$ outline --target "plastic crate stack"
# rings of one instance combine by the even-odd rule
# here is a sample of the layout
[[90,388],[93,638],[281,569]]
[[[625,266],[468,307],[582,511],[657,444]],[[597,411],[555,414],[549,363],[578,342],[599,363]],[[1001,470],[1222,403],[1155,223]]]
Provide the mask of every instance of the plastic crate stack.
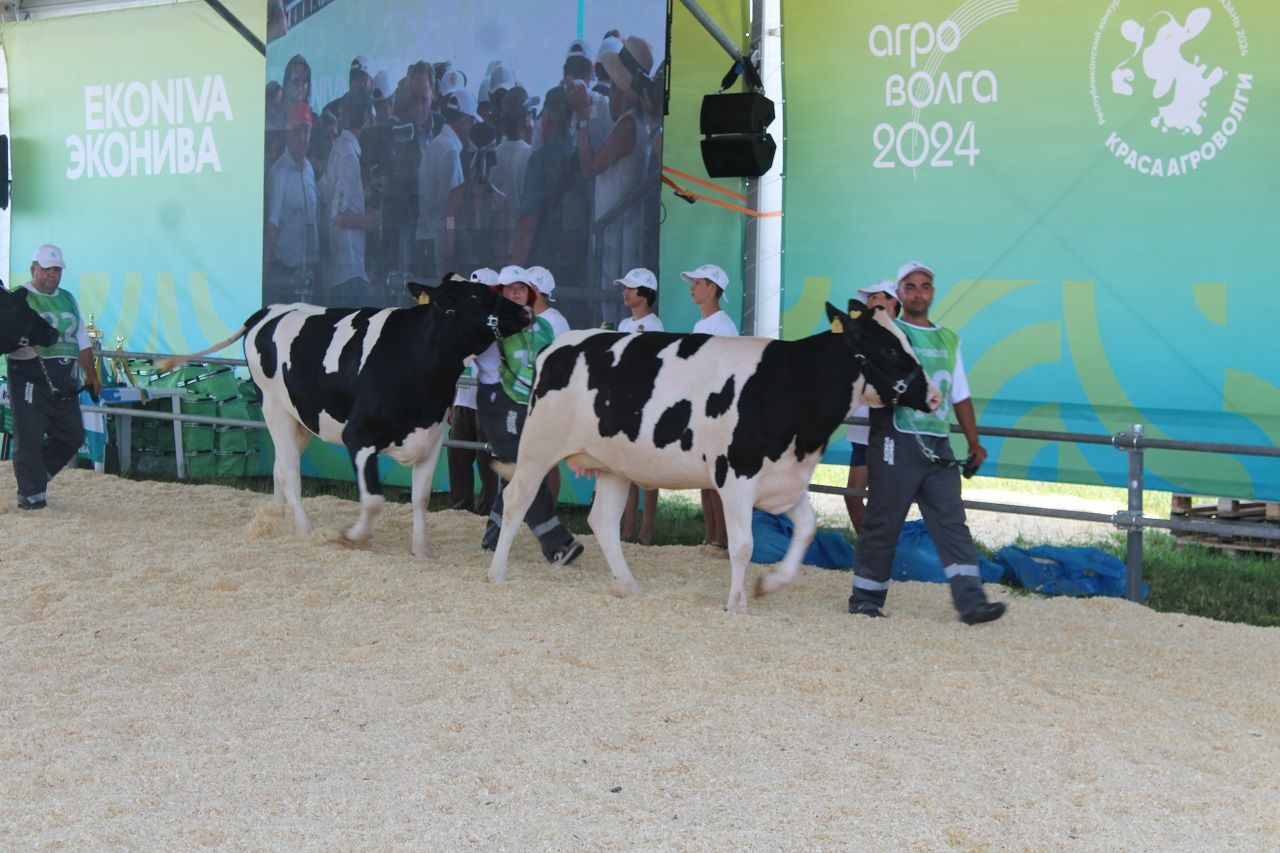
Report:
[[[248,378],[237,378],[234,368],[224,365],[187,365],[172,371],[158,372],[150,361],[130,360],[130,369],[140,387],[183,388],[187,395],[180,400],[183,414],[263,421],[261,406],[256,387]],[[209,424],[183,423],[182,428],[185,474],[192,479],[235,477],[260,474],[261,431]],[[145,476],[177,476],[172,422],[136,417],[133,422],[131,448],[135,470]],[[144,407],[154,411],[171,412],[171,403],[167,398],[150,400]]]

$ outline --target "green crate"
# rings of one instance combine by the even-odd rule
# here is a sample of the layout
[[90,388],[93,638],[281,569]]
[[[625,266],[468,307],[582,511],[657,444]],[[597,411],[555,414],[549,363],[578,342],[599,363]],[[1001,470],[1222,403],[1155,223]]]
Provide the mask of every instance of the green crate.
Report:
[[200,374],[195,381],[185,387],[201,396],[206,396],[218,401],[233,399],[239,396],[239,384],[232,369],[228,367],[219,366],[210,369]]
[[250,430],[236,427],[217,427],[215,431],[215,449],[222,453],[244,453],[255,452],[258,445],[258,439],[256,435],[252,435]]
[[230,401],[223,401],[219,403],[217,413],[219,417],[246,420],[261,420],[260,413],[258,418],[253,418],[251,402],[238,396]]
[[215,453],[215,469],[219,477],[241,477],[257,471],[257,453],[226,453],[219,451]]

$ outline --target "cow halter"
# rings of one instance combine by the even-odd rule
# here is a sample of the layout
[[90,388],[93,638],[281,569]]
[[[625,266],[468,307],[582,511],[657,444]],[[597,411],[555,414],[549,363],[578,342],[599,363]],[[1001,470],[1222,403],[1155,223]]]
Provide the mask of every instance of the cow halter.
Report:
[[[922,375],[922,368],[918,362],[913,370],[905,377],[893,381],[890,386],[894,394],[888,405],[897,405],[899,399],[906,392],[917,375]],[[887,372],[869,360],[864,353],[854,352],[854,358],[861,363],[864,374],[876,373],[881,380],[889,380]]]

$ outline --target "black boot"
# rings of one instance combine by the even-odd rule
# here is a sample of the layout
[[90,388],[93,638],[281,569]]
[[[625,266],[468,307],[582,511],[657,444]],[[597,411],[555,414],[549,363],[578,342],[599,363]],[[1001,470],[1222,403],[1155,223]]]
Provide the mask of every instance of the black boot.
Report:
[[1000,602],[988,602],[980,578],[972,575],[958,575],[950,578],[949,583],[954,606],[959,614],[961,621],[968,625],[973,625],[993,621],[1001,617],[1005,611],[1005,605]]

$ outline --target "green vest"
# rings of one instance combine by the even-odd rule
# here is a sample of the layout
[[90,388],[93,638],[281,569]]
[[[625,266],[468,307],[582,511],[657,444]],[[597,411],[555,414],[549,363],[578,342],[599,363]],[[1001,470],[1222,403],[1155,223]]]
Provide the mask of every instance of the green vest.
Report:
[[929,413],[906,407],[894,407],[894,425],[901,432],[940,436],[950,436],[950,416],[952,408],[950,398],[959,345],[959,337],[955,332],[941,327],[923,328],[908,324],[899,319],[895,321],[907,336],[927,378],[941,393],[942,403],[935,412]]
[[555,335],[548,321],[539,316],[531,329],[504,338],[500,343],[502,359],[500,366],[500,376],[505,393],[516,402],[527,403],[531,395],[536,359],[539,353],[553,342]]
[[77,340],[81,321],[76,301],[70,293],[60,287],[53,295],[46,295],[33,290],[27,290],[27,300],[29,305],[58,331],[58,340],[50,347],[34,347],[38,355],[43,358],[77,357],[81,348]]

